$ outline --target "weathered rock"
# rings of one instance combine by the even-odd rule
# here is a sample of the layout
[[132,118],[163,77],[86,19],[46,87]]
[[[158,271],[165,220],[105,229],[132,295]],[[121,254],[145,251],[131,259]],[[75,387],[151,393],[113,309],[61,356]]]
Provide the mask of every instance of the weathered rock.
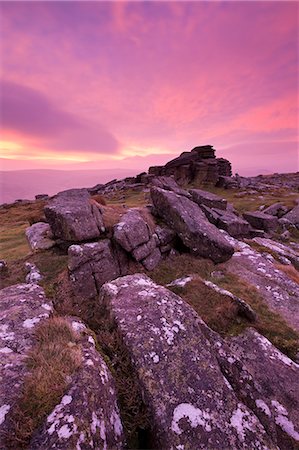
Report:
[[249,212],[243,213],[243,217],[249,222],[251,226],[257,229],[261,229],[266,231],[269,232],[274,231],[277,229],[278,225],[278,219],[274,216],[259,211],[255,211],[253,212]]
[[66,241],[77,242],[98,238],[104,231],[103,219],[98,205],[90,199],[90,195],[86,189],[73,189],[57,194],[44,208],[45,215],[50,225],[55,237]]
[[157,248],[155,248],[146,258],[142,260],[142,263],[146,270],[150,271],[154,269],[159,263],[161,259],[161,253],[159,249]]
[[9,413],[20,395],[22,383],[28,370],[26,363],[26,356],[32,345],[35,326],[50,315],[53,310],[52,302],[46,298],[43,289],[35,284],[19,284],[0,290],[0,381],[0,448],[5,448],[4,441],[5,435],[9,432],[8,427],[8,422]]
[[94,340],[83,323],[74,318],[70,323],[75,331],[80,335],[80,340],[82,359],[81,365],[72,377],[67,390],[59,403],[48,416],[44,423],[33,438],[30,444],[30,450],[69,449],[121,449],[125,448],[123,429],[116,397],[116,388],[111,374],[102,356],[96,351]]
[[252,449],[271,448],[271,442],[258,419],[236,396],[223,375],[204,331],[206,326],[191,308],[179,297],[165,288],[158,286],[150,279],[144,275],[137,274],[120,278],[103,286],[100,295],[100,302],[106,307],[112,322],[116,322],[124,344],[130,351],[132,362],[136,371],[143,397],[151,416],[152,428],[151,432],[154,448],[219,449],[227,448],[242,449]]
[[225,213],[219,216],[217,223],[217,227],[223,229],[228,232],[231,236],[236,237],[244,237],[249,236],[250,232],[250,226],[248,222],[241,218],[231,213],[225,212]]
[[299,314],[299,285],[293,281],[283,272],[276,267],[274,258],[270,255],[260,253],[256,251],[247,244],[237,240],[227,234],[223,231],[224,236],[235,248],[235,252],[233,256],[226,264],[226,270],[235,274],[242,280],[248,283],[248,289],[251,286],[255,287],[271,309],[281,314],[290,326],[299,331],[299,324],[298,320]]
[[30,247],[33,251],[49,249],[55,245],[55,241],[53,239],[53,234],[49,224],[43,222],[35,223],[26,229],[25,234]]
[[150,228],[137,209],[130,209],[127,213],[123,215],[120,222],[114,226],[114,240],[123,248],[127,251],[130,252],[139,246],[149,241],[151,237]]
[[215,151],[211,145],[194,147],[191,152],[184,152],[178,157],[170,161],[164,166],[155,166],[149,168],[149,174],[156,176],[173,176],[176,181],[182,184],[188,183],[196,181],[196,183],[209,183],[216,184],[220,176],[225,176],[229,177],[232,175],[230,162],[222,158],[215,158]]
[[78,298],[85,299],[95,298],[98,294],[100,288],[104,283],[127,273],[128,267],[127,257],[122,250],[114,248],[109,240],[103,240],[98,242],[79,245],[73,245],[68,248],[68,258],[69,278],[74,295]]
[[35,194],[35,199],[37,200],[48,199],[49,197],[49,195],[47,194],[37,194],[36,196]]
[[136,261],[140,261],[144,259],[150,255],[155,249],[157,245],[156,239],[153,235],[148,242],[137,247],[132,251],[132,255]]
[[189,248],[193,254],[202,256],[207,258],[211,258],[214,262],[222,262],[228,260],[234,252],[232,245],[227,245],[227,241],[223,237],[219,231],[213,224],[209,223],[199,206],[187,198],[159,188],[153,187],[151,190],[151,195],[154,206],[159,214],[171,228],[173,228],[182,240],[185,245]]
[[174,179],[174,178],[166,176],[160,176],[158,177],[152,178],[151,183],[152,186],[155,186],[163,189],[172,191],[179,195],[182,195],[191,198],[191,196],[188,191],[185,190],[180,188]]
[[299,366],[275,348],[268,340],[253,329],[248,329],[245,333],[234,338],[225,340],[228,347],[221,342],[219,337],[215,337],[215,347],[218,361],[222,368],[224,374],[239,398],[253,411],[263,425],[275,445],[271,448],[278,448],[282,450],[298,449],[299,435]]
[[283,218],[287,220],[297,228],[299,228],[299,205],[298,205],[293,208],[293,209],[283,216]]
[[279,218],[281,217],[288,212],[288,208],[286,207],[281,203],[275,203],[264,209],[261,211],[264,213],[279,217]]
[[190,192],[193,201],[199,205],[205,205],[211,208],[217,208],[221,210],[226,210],[227,204],[227,200],[224,199],[216,195],[206,191],[197,189],[191,189]]
[[155,229],[155,234],[157,235],[159,242],[160,245],[163,246],[168,244],[174,240],[176,236],[176,232],[171,229],[167,227],[165,227],[157,226]]
[[290,247],[279,242],[274,241],[274,240],[263,238],[257,237],[253,239],[253,241],[262,246],[269,249],[270,251],[274,252],[279,256],[283,257],[287,259],[299,270],[299,251],[296,251],[296,249]]
[[25,281],[30,284],[39,284],[39,283],[42,279],[43,278],[39,270],[36,265],[28,262],[26,262],[25,265],[25,269],[27,273]]

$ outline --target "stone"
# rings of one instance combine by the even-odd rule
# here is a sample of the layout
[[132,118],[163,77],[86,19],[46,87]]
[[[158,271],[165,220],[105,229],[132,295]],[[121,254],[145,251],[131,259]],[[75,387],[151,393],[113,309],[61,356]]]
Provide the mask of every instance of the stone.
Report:
[[95,342],[92,335],[83,323],[75,318],[67,318],[74,330],[78,335],[78,340],[81,347],[82,361],[80,366],[70,380],[68,387],[61,400],[55,407],[35,434],[30,444],[30,450],[69,449],[80,449],[95,448],[120,450],[126,447],[124,438],[123,427],[117,402],[116,386],[110,371],[102,356],[95,348]]
[[92,201],[88,192],[86,189],[71,189],[73,190],[64,191],[56,195],[44,208],[45,215],[52,229],[55,238],[59,238],[65,241],[78,242],[99,238],[105,230],[102,215],[99,209],[99,205]]
[[30,284],[39,284],[39,283],[42,279],[43,278],[39,270],[36,265],[28,262],[26,262],[25,265],[25,269],[27,273],[25,281]]
[[198,189],[192,189],[189,191],[192,197],[192,200],[200,206],[203,204],[211,208],[217,208],[222,210],[226,210],[227,204],[227,200],[224,199],[216,195],[206,191]]
[[152,186],[155,186],[163,189],[172,191],[180,195],[187,196],[185,197],[191,198],[191,196],[187,190],[181,189],[174,179],[174,178],[166,176],[160,176],[158,177],[152,178],[151,183]]
[[271,309],[281,315],[290,326],[299,332],[299,324],[298,320],[299,314],[299,286],[296,282],[289,278],[287,274],[277,268],[275,259],[270,254],[261,254],[249,245],[230,236],[223,231],[223,235],[235,247],[235,252],[231,259],[226,264],[226,270],[238,276],[239,279],[245,281],[248,285],[248,289],[255,288],[269,307]]
[[218,354],[217,358],[225,376],[240,400],[246,404],[260,420],[274,444],[272,448],[277,448],[286,450],[298,448],[299,436],[299,411],[298,407],[299,401],[299,366],[278,350],[263,336],[253,329],[247,329],[244,333],[231,339],[227,339],[224,345],[216,336],[215,341],[215,349]]
[[174,240],[176,236],[176,235],[175,231],[170,228],[166,227],[157,226],[155,229],[155,234],[157,235],[159,242],[160,245],[163,246],[168,244]]
[[225,212],[224,214],[219,216],[216,226],[228,232],[231,236],[236,237],[244,237],[249,236],[250,232],[250,227],[249,223],[245,220],[231,213]]
[[288,212],[288,208],[286,207],[281,203],[275,203],[266,208],[263,209],[262,212],[268,214],[279,217],[279,218],[281,217]]
[[5,448],[4,443],[4,438],[9,432],[9,417],[17,400],[20,395],[23,382],[27,372],[26,357],[32,346],[34,335],[36,325],[48,318],[53,311],[53,306],[51,301],[46,298],[43,289],[35,284],[18,284],[0,290],[0,377],[1,381],[0,386],[0,448]]
[[283,220],[284,219],[288,220],[291,224],[295,226],[299,229],[299,205],[297,204],[293,209],[283,216]]
[[49,224],[43,222],[35,223],[26,229],[25,234],[30,247],[32,251],[45,250],[51,248],[55,245],[55,241],[53,239],[53,234]]
[[268,232],[272,232],[276,230],[278,226],[278,219],[274,216],[259,211],[256,211],[252,212],[247,212],[243,213],[243,215],[244,219],[248,221],[253,228],[260,229],[264,230]]
[[113,237],[116,242],[124,249],[128,252],[130,252],[140,245],[144,244],[149,241],[151,237],[151,233],[148,225],[141,215],[139,211],[135,209],[131,209],[125,214],[121,218],[121,222],[120,222],[114,226],[114,232]]
[[128,263],[127,258],[123,251],[115,248],[109,240],[103,240],[98,242],[82,244],[83,245],[71,245],[68,250],[68,264],[70,284],[75,297],[79,299],[91,299],[97,296],[100,288],[104,283],[127,273],[128,267]]
[[155,248],[146,258],[142,260],[142,263],[146,270],[150,271],[154,269],[159,263],[161,259],[161,253],[159,249],[157,248]]
[[37,200],[41,200],[48,199],[49,197],[49,195],[47,194],[37,194],[36,196],[35,194],[35,199]]
[[257,237],[253,239],[253,241],[262,246],[269,249],[271,252],[275,252],[278,256],[288,259],[294,266],[296,268],[299,270],[299,251],[281,243],[282,242],[278,242],[271,239]]
[[154,206],[163,220],[176,232],[183,242],[190,250],[193,254],[202,256],[211,259],[215,262],[222,262],[228,260],[232,255],[234,251],[233,247],[227,244],[227,242],[216,227],[208,221],[198,205],[185,197],[176,194],[156,187],[151,187],[151,196]]
[[135,274],[106,283],[101,289],[99,300],[112,324],[118,328],[123,344],[129,351],[144,401],[150,414],[152,448],[175,449],[198,449],[202,448],[221,449],[225,448],[244,449],[272,448],[272,443],[258,419],[246,405],[240,401],[224,377],[205,332],[206,326],[191,307],[178,296],[165,288],[157,285],[149,278],[141,274]]
[[140,261],[144,259],[150,255],[155,249],[157,245],[156,239],[153,235],[148,242],[137,247],[132,251],[132,255],[136,261]]

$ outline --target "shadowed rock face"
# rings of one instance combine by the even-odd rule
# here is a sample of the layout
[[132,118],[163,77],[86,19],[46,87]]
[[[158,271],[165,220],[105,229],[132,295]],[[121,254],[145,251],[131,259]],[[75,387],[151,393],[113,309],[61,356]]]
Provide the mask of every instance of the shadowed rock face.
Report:
[[243,214],[243,217],[255,228],[260,229],[271,232],[276,230],[278,226],[278,221],[277,217],[257,211],[253,212],[247,212]]
[[74,190],[65,191],[59,194],[45,206],[44,211],[55,237],[66,241],[79,242],[99,238],[104,230],[102,215],[97,204],[91,201],[88,191],[84,189],[72,189]]
[[122,336],[123,342],[130,352],[144,398],[152,417],[154,448],[178,448],[193,449],[206,448],[221,449],[225,448],[244,449],[271,448],[271,443],[263,427],[258,419],[237,397],[223,376],[209,341],[203,330],[207,327],[191,308],[179,297],[165,288],[157,285],[149,278],[140,274],[120,278],[104,285],[101,290],[100,301],[110,313],[111,320],[115,321]]
[[31,450],[66,449],[92,449],[101,448],[121,450],[125,447],[123,428],[117,403],[115,385],[111,374],[101,355],[96,350],[94,340],[83,323],[77,319],[68,318],[70,323],[75,331],[80,335],[80,342],[82,349],[82,361],[81,366],[73,376],[67,391],[60,402],[48,416],[41,428],[32,439],[30,446]]
[[296,206],[290,211],[285,215],[282,217],[287,220],[292,224],[295,225],[299,230],[299,204]]
[[52,302],[47,299],[42,288],[34,284],[19,284],[1,290],[0,293],[0,399],[0,448],[4,448],[4,435],[9,432],[7,419],[20,393],[21,387],[27,372],[26,359],[27,353],[31,348],[33,341],[34,329],[36,325],[47,318],[53,310]]
[[222,210],[226,210],[227,204],[227,200],[224,199],[214,194],[198,189],[191,189],[190,192],[193,201],[199,205],[205,205],[211,208],[217,208]]
[[68,255],[69,259],[68,263],[70,283],[74,294],[78,299],[89,299],[97,296],[100,288],[105,282],[112,280],[122,275],[127,274],[128,268],[128,263],[126,254],[121,248],[115,249],[109,240],[104,240],[97,242],[70,246],[68,250]]
[[217,228],[213,224],[209,223],[199,206],[187,198],[159,188],[151,187],[151,197],[155,208],[157,212],[171,228],[175,230],[186,246],[190,249],[193,254],[202,256],[211,259],[215,262],[222,262],[228,260],[233,254],[233,248],[223,237]]

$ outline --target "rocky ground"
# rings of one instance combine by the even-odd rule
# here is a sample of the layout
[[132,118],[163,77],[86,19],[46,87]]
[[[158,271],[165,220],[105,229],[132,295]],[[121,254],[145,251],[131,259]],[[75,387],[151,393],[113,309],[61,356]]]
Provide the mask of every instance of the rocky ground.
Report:
[[151,168],[148,174],[89,188],[65,191],[52,198],[40,196],[33,202],[18,202],[0,207],[2,251],[0,305],[0,448],[7,449],[200,449],[296,449],[299,444],[299,273],[299,173],[252,178],[232,177],[229,161],[216,158],[211,145],[185,152],[166,166]]

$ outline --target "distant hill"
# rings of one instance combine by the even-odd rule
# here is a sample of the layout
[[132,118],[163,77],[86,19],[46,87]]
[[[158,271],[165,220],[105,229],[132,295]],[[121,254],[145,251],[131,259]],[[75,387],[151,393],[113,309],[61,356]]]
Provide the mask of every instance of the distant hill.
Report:
[[0,171],[0,203],[7,203],[15,201],[17,199],[34,199],[35,194],[43,193],[53,195],[58,192],[69,188],[86,187],[90,187],[99,183],[105,183],[116,178],[120,179],[129,176],[135,176],[136,170],[124,169],[83,170],[60,170],[36,169],[34,170]]

